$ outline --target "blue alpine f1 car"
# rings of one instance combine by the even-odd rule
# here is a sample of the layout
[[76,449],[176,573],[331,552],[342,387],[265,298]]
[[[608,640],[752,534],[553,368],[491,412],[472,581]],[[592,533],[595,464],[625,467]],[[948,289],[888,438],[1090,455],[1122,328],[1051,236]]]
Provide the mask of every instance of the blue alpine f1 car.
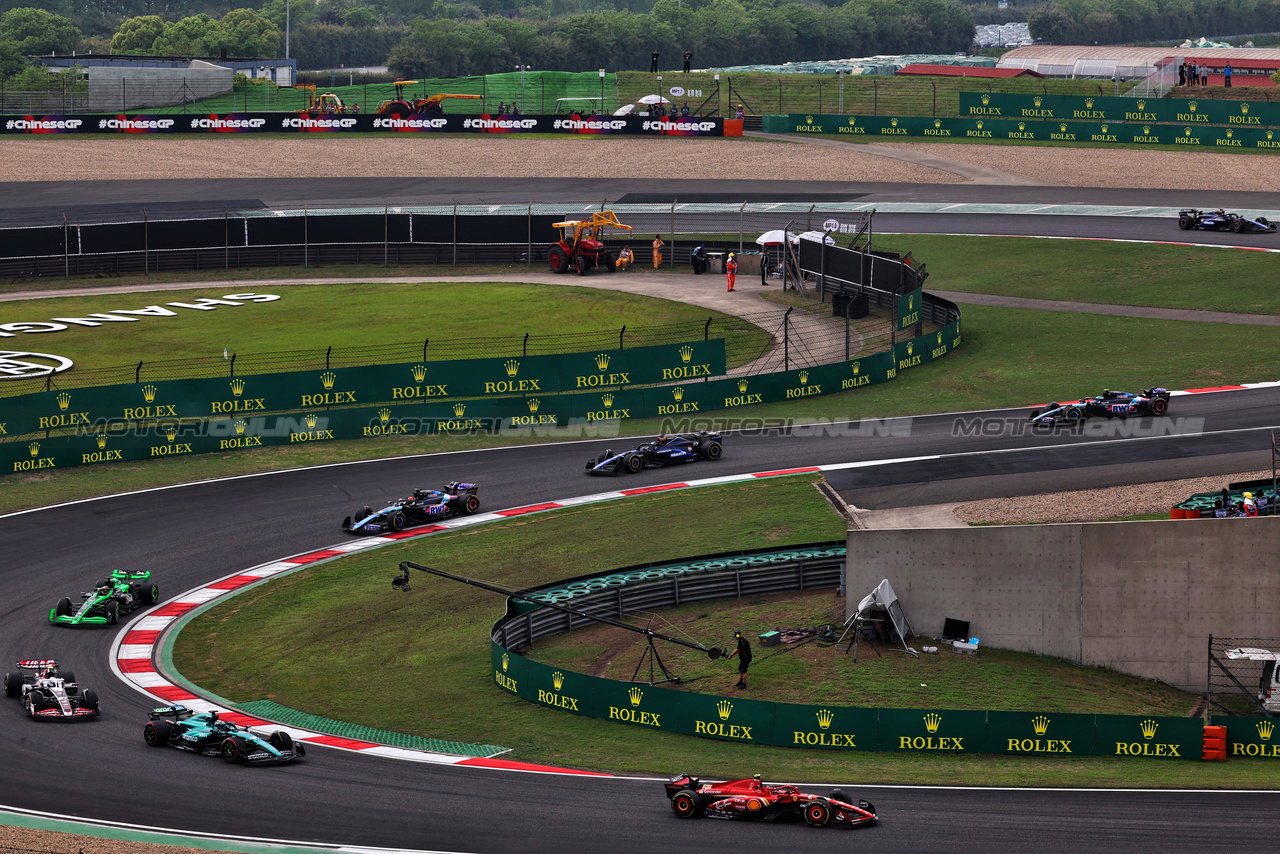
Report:
[[1210,211],[1195,209],[1180,210],[1178,223],[1180,229],[1187,230],[1191,229],[1256,233],[1277,231],[1277,224],[1268,221],[1265,217],[1250,218],[1237,213],[1229,213],[1221,209]]
[[1095,415],[1109,418],[1150,415],[1159,416],[1167,412],[1171,394],[1164,387],[1152,387],[1137,394],[1120,391],[1104,390],[1101,395],[1076,401],[1055,403],[1043,410],[1033,410],[1031,417],[1032,422],[1051,424],[1059,422],[1077,423]]
[[631,449],[615,453],[612,449],[605,449],[599,457],[589,460],[586,465],[587,472],[592,474],[621,472],[636,473],[645,468],[705,460],[719,460],[723,451],[721,433],[701,431],[696,433],[660,435],[654,441],[643,443]]
[[264,738],[232,722],[220,719],[216,711],[198,713],[183,705],[175,704],[154,709],[148,713],[149,720],[143,733],[145,743],[152,747],[168,746],[178,749],[209,756],[220,756],[226,763],[269,764],[289,763],[305,756],[305,747],[300,743],[295,743],[289,733],[279,730]]
[[479,510],[478,485],[473,483],[449,482],[442,491],[415,489],[411,495],[377,511],[366,505],[353,515],[344,518],[341,528],[357,534],[381,534],[397,532],[409,527],[427,524],[457,515],[472,515]]

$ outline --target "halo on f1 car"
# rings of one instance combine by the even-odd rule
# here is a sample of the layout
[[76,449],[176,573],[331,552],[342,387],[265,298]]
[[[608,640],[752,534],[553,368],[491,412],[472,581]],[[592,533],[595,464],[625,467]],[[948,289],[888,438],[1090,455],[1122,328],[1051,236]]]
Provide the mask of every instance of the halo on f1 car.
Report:
[[615,453],[612,449],[605,449],[599,457],[588,460],[585,468],[588,473],[598,474],[622,472],[636,473],[647,467],[654,467],[705,460],[719,460],[723,452],[722,437],[719,432],[700,431],[696,433],[682,433],[658,436],[653,441],[642,443],[631,449]]
[[479,511],[478,484],[454,481],[446,484],[443,490],[415,489],[411,495],[377,511],[366,505],[351,516],[345,517],[341,525],[342,529],[358,534],[381,534],[398,532],[408,527],[418,526],[445,519],[457,515],[470,515]]
[[683,772],[672,777],[664,784],[673,812],[679,818],[703,817],[759,821],[764,822],[804,820],[812,827],[838,826],[851,827],[878,822],[874,804],[860,799],[854,804],[841,789],[835,789],[825,796],[802,793],[796,786],[763,782],[758,774],[750,779],[704,783],[698,778]]
[[61,670],[56,659],[26,659],[16,662],[18,670],[6,673],[4,679],[4,692],[7,697],[20,697],[25,713],[30,718],[44,720],[52,719],[63,720],[97,717],[100,713],[98,696],[92,689],[81,691],[72,672]]

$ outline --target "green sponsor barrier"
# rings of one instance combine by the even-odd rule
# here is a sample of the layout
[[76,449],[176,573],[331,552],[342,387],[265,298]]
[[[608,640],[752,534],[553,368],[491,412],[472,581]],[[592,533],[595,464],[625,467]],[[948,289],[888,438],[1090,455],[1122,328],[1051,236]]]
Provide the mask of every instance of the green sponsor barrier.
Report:
[[1003,93],[960,93],[959,112],[961,118],[996,118],[1008,120],[1119,122],[1161,124],[1223,125],[1241,128],[1262,128],[1276,124],[1277,115],[1271,102],[1239,100],[1138,98],[1106,96],[1055,96]]
[[1229,759],[1245,758],[1280,759],[1280,728],[1274,718],[1252,718],[1214,715],[1213,725],[1226,727],[1227,755]]
[[916,709],[880,709],[879,714],[879,749],[885,751],[943,753],[954,754],[984,752],[986,748],[986,711],[968,711]]
[[538,704],[555,708],[575,714],[590,716],[594,714],[593,701],[594,683],[599,682],[596,678],[560,668],[554,668],[538,662],[526,659],[524,664],[526,685],[521,690],[521,696]]
[[920,324],[920,312],[922,304],[922,289],[918,289],[897,296],[897,331],[902,331]]
[[1094,754],[1094,737],[1095,715],[1075,714],[991,711],[987,713],[986,753],[1087,756]]
[[773,743],[780,746],[845,750],[877,750],[878,712],[873,708],[856,708],[832,706],[806,706],[795,704],[775,704]]
[[[679,733],[744,743],[773,744],[774,703],[747,699],[739,696],[729,697],[689,693],[681,693],[679,699]],[[728,680],[730,676],[727,671],[723,677]]]
[[726,369],[725,341],[715,339],[668,345],[512,358],[418,362],[253,375],[118,385],[36,393],[5,400],[6,432],[11,435],[58,429],[79,429],[113,422],[261,414],[288,410],[392,402],[423,402],[454,398],[549,394],[601,388],[673,382],[725,375]]
[[669,732],[679,732],[680,698],[684,693],[654,686],[624,683],[612,680],[596,679],[594,716],[605,720]]
[[1128,756],[1158,758],[1201,759],[1203,745],[1203,722],[1200,718],[1150,717],[1146,718],[1116,715],[1096,715],[1095,720],[1095,753],[1101,756]]
[[502,690],[527,700],[532,699],[529,695],[525,676],[527,659],[505,650],[495,642],[491,642],[491,678],[494,684]]

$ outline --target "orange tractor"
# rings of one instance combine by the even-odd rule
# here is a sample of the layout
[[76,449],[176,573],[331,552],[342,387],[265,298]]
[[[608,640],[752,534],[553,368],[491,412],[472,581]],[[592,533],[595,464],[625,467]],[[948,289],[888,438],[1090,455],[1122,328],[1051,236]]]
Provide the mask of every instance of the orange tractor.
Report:
[[631,227],[620,222],[613,211],[593,212],[588,220],[575,220],[553,223],[553,227],[561,229],[561,239],[551,245],[549,253],[550,268],[552,272],[563,273],[574,267],[581,276],[589,269],[602,267],[609,272],[615,272],[616,262],[612,254],[600,240],[602,232],[606,227],[630,231]]
[[483,100],[481,95],[440,93],[427,97],[404,97],[404,87],[419,83],[414,80],[399,80],[394,83],[395,99],[382,101],[376,109],[376,114],[389,115],[398,118],[403,118],[413,114],[443,113],[441,102],[446,99],[458,99]]

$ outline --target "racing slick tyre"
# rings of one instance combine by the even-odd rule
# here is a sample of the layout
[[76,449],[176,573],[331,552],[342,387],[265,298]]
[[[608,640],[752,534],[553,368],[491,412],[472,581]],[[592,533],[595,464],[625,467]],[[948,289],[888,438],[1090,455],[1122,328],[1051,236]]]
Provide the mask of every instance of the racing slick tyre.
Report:
[[69,598],[65,597],[60,599],[55,607],[55,615],[60,617],[72,615],[72,606]]
[[697,797],[694,793],[686,791],[680,791],[671,799],[671,807],[674,814],[679,818],[687,819],[697,817],[701,812]]
[[463,512],[469,515],[476,513],[481,505],[477,496],[472,495],[467,497],[463,504]]
[[29,717],[35,718],[38,712],[44,708],[44,698],[38,691],[30,691],[23,699],[23,705],[25,714]]
[[242,754],[241,746],[238,740],[232,737],[224,739],[219,749],[219,754],[223,760],[229,764],[237,763],[240,759]]
[[64,686],[69,694],[75,694],[78,690],[74,673],[70,671],[61,671],[60,674],[64,681]]
[[23,682],[21,673],[7,672],[4,678],[4,694],[8,697],[16,697],[20,695]]
[[268,743],[280,751],[290,751],[294,750],[294,742],[289,733],[282,731],[275,731],[268,739]]
[[632,454],[625,459],[624,464],[627,472],[634,474],[640,472],[644,466],[644,459],[638,454]]
[[563,249],[557,245],[553,245],[550,250],[549,257],[550,270],[554,273],[564,273],[568,271],[570,264],[567,256]]
[[826,797],[830,800],[834,800],[846,803],[851,803],[850,799],[842,789],[836,788],[831,791]]
[[1231,224],[1231,228],[1232,232],[1236,233],[1240,233],[1243,229],[1243,221],[1237,218],[1232,220]]
[[405,518],[403,513],[396,512],[392,517],[390,521],[390,525],[393,531],[400,532],[405,526]]
[[1162,399],[1154,399],[1151,403],[1151,410],[1154,415],[1163,415],[1167,410],[1168,406],[1168,402]]
[[119,616],[119,604],[113,600],[104,604],[104,611],[108,625],[113,625],[117,624]]
[[823,827],[827,825],[831,819],[832,813],[829,803],[824,798],[816,798],[807,805],[804,813],[804,817],[807,823],[813,827]]
[[1075,409],[1070,409],[1065,414],[1065,419],[1070,423],[1078,423],[1081,419],[1081,414],[1079,410]]
[[95,691],[88,689],[83,693],[82,706],[93,711],[99,711],[99,699]]
[[713,461],[718,460],[722,455],[722,444],[716,441],[712,441],[707,443],[703,450],[706,459]]
[[1185,230],[1190,229],[1192,225],[1192,221],[1190,217],[1184,216],[1180,216],[1178,222],[1179,229]]
[[155,747],[161,747],[167,745],[170,738],[171,732],[170,726],[168,721],[160,720],[149,722],[144,726],[144,741],[148,746]]
[[575,265],[577,273],[580,276],[586,275],[587,269],[587,263],[585,257],[580,254],[575,257]]
[[158,585],[154,584],[150,584],[145,586],[142,591],[142,597],[146,604],[152,605],[158,602],[159,596]]

